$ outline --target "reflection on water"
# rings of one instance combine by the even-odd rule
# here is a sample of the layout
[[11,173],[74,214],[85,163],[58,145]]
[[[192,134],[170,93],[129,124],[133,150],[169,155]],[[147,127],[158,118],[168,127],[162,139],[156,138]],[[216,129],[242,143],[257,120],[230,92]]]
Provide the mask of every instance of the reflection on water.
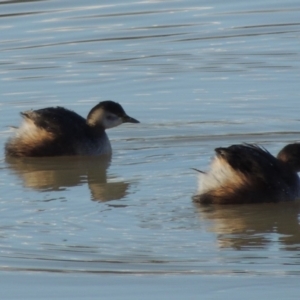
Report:
[[111,182],[107,180],[107,170],[111,161],[111,156],[106,156],[87,157],[57,157],[35,158],[15,158],[7,157],[6,161],[13,172],[22,178],[25,187],[29,187],[37,190],[48,191],[62,190],[66,187],[78,186],[87,183],[91,192],[91,199],[97,201],[106,201],[120,199],[126,195],[129,184],[124,182]]
[[58,158],[15,160],[4,162],[4,153],[0,162],[1,205],[0,214],[0,269],[31,270],[58,272],[131,272],[137,274],[155,271],[164,272],[198,272],[202,274],[285,274],[299,271],[299,255],[298,250],[300,245],[298,218],[300,211],[297,203],[270,204],[247,206],[195,207],[190,197],[196,188],[196,175],[189,168],[206,169],[214,148],[243,142],[258,143],[276,153],[286,144],[299,140],[299,76],[300,72],[299,33],[299,1],[231,1],[170,0],[166,1],[116,1],[104,5],[95,0],[35,1],[17,1],[1,1],[0,26],[2,37],[0,42],[1,122],[0,142],[2,146],[8,137],[7,126],[17,124],[19,111],[57,105],[67,107],[86,116],[92,105],[107,99],[118,101],[144,123],[138,128],[123,125],[108,132],[114,152],[112,161],[84,158]]
[[209,221],[209,230],[216,233],[220,248],[233,248],[239,250],[257,248],[267,248],[270,244],[274,243],[274,235],[278,236],[278,241],[279,247],[283,250],[300,250],[300,227],[298,215],[300,214],[300,202],[292,203],[276,203],[260,204],[217,206],[212,205],[206,206],[195,204],[199,214],[199,218]]

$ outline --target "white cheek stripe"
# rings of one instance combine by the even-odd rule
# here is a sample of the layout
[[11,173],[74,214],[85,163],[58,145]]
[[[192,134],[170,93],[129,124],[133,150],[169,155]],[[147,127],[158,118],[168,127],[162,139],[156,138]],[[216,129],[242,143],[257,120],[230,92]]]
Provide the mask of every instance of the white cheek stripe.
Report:
[[103,125],[105,129],[109,129],[115,127],[116,127],[122,124],[122,119],[118,117],[113,120],[107,120],[106,117],[103,121]]

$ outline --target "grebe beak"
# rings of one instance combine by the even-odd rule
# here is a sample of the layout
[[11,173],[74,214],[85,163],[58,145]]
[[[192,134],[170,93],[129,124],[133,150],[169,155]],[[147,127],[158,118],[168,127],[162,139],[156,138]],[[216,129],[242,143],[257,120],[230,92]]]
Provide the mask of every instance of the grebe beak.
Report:
[[127,115],[126,115],[122,117],[123,123],[140,123],[139,121]]

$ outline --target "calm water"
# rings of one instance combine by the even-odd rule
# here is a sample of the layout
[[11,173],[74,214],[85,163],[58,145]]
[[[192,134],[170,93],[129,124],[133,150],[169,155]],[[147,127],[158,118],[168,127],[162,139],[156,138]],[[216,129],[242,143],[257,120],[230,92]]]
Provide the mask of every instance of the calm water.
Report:
[[[197,179],[193,167],[204,169],[208,167],[214,148],[242,142],[257,142],[276,154],[286,143],[300,140],[299,102],[300,52],[300,3],[296,1],[200,1],[193,0],[145,1],[115,1],[111,4],[102,4],[98,1],[46,1],[0,1],[0,77],[1,93],[0,232],[0,271],[2,290],[8,299],[16,299],[22,295],[23,299],[52,299],[56,289],[56,299],[82,295],[87,299],[96,299],[100,295],[116,299],[140,299],[140,295],[150,293],[150,286],[157,286],[156,297],[173,294],[174,299],[191,298],[203,293],[213,299],[222,299],[225,295],[237,300],[242,292],[250,299],[269,292],[272,285],[272,298],[298,298],[297,284],[300,274],[300,203],[232,206],[219,208],[195,206],[190,199],[196,191]],[[123,125],[108,132],[114,151],[111,162],[96,158],[73,158],[5,160],[3,149],[4,143],[11,134],[8,126],[20,124],[19,112],[27,109],[61,105],[86,115],[94,104],[109,99],[121,102],[128,114],[143,123]],[[19,290],[11,288],[17,281]]]

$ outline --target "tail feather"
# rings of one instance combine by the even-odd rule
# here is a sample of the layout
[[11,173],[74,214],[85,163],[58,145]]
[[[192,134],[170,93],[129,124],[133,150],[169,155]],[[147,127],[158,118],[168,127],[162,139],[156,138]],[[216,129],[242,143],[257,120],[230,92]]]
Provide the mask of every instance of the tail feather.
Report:
[[202,174],[206,174],[206,172],[200,170],[195,168],[191,168],[191,169],[196,171]]

